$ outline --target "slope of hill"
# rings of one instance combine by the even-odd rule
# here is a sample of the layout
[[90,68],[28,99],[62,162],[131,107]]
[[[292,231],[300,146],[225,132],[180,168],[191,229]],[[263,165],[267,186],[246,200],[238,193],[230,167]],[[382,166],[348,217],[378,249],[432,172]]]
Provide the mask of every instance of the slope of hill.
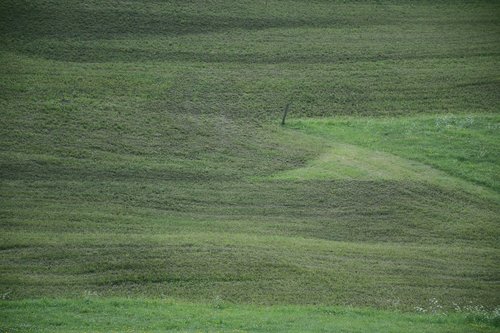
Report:
[[[0,283],[2,330],[20,329],[49,303],[67,315],[32,329],[51,330],[57,321],[62,330],[86,330],[69,326],[72,306],[79,309],[89,296],[108,310],[115,304],[131,307],[125,297],[138,298],[136,307],[147,309],[150,303],[166,298],[181,309],[199,304],[201,310],[218,300],[262,318],[265,305],[278,313],[308,311],[325,305],[337,310],[368,306],[366,316],[428,307],[430,299],[439,303],[428,312],[449,312],[459,308],[485,307],[483,312],[444,321],[443,331],[464,324],[464,331],[495,329],[499,319],[492,311],[500,305],[498,260],[500,199],[499,171],[500,5],[493,1],[376,1],[206,1],[106,1],[39,0],[33,1],[3,1],[0,5],[0,104],[2,112],[0,131]],[[397,326],[404,320],[442,320],[425,314],[403,320],[394,312],[387,320]],[[293,102],[287,126],[278,126],[284,104]],[[215,330],[256,329],[234,321],[231,327],[210,326]],[[180,326],[176,329],[197,329],[201,326]]]

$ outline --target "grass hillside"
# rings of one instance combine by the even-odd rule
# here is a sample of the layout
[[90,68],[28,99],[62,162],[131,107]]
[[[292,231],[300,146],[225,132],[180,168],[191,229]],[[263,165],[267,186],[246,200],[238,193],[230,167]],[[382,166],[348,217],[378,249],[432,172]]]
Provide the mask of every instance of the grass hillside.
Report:
[[[0,2],[0,331],[108,331],[114,329],[137,331],[326,331],[336,329],[346,331],[495,331],[499,328],[500,116],[500,4],[494,1],[293,1],[289,0],[139,1],[8,0]],[[279,126],[284,106],[292,102],[286,126]],[[170,318],[156,321],[149,313]]]

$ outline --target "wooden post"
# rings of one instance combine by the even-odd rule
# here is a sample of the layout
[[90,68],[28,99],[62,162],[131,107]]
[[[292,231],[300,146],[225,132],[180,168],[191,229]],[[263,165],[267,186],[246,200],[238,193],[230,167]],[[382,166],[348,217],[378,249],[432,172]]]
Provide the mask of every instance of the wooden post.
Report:
[[283,117],[282,120],[281,125],[285,125],[285,120],[289,109],[290,103],[288,103],[285,108],[284,111]]

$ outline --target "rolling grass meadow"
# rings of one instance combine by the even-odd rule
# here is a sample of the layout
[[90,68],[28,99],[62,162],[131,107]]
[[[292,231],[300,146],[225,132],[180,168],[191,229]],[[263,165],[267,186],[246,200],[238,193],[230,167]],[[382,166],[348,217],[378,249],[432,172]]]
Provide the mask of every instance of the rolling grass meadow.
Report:
[[[3,0],[0,9],[0,332],[500,332],[500,4],[496,1],[332,1],[253,0],[231,1]],[[291,102],[285,126],[280,125],[283,109]]]

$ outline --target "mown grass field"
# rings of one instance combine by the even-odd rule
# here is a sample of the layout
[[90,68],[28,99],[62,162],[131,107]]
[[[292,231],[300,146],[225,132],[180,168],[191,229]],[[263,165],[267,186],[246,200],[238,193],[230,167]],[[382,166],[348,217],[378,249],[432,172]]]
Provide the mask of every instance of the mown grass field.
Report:
[[[0,331],[272,331],[314,331],[447,332],[498,331],[500,296],[499,242],[500,202],[500,5],[494,1],[229,1],[137,1],[9,0],[0,2]],[[292,103],[286,126],[279,126],[284,105]]]
[[428,332],[470,332],[474,330],[484,332],[495,323],[494,317],[479,310],[449,314],[436,314],[400,313],[392,311],[326,306],[293,306],[287,305],[263,306],[227,304],[217,299],[205,304],[181,302],[172,300],[130,299],[117,298],[95,299],[88,298],[79,300],[60,299],[56,300],[27,300],[1,303],[1,309],[8,317],[7,321],[13,330],[48,332],[134,332],[138,331],[155,332],[219,332],[223,331],[234,332],[306,332],[312,331],[327,332]]

